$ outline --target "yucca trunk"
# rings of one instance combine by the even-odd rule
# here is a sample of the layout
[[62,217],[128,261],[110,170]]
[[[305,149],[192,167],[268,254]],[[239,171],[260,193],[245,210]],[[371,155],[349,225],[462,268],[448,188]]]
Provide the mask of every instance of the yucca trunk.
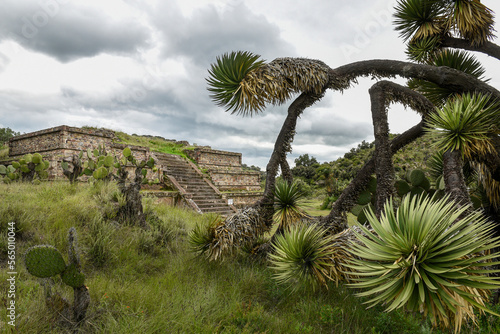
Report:
[[375,151],[374,155],[375,159],[376,177],[377,183],[375,209],[378,218],[387,200],[395,193],[394,186],[394,170],[392,160],[392,155],[390,147],[389,134],[389,129],[387,117],[387,97],[385,93],[385,86],[391,83],[382,81],[376,84],[369,90],[371,102],[372,117],[374,130],[375,144]]
[[323,93],[319,94],[311,93],[302,93],[289,107],[287,116],[283,124],[275,143],[273,152],[266,168],[266,182],[263,197],[256,205],[260,210],[263,215],[263,218],[269,226],[273,223],[272,219],[273,213],[273,203],[274,205],[273,193],[275,186],[276,176],[281,163],[286,160],[286,155],[291,149],[291,144],[294,138],[297,119],[305,109],[313,104],[323,97]]
[[450,198],[461,206],[471,204],[470,199],[467,188],[465,182],[463,172],[463,160],[460,151],[456,150],[447,150],[443,155],[443,176],[445,183],[445,189],[446,193],[450,194]]

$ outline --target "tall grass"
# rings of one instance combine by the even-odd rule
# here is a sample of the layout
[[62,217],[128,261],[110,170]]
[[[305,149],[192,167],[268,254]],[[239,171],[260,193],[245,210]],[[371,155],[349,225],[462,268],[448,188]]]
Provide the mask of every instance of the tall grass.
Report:
[[130,145],[142,146],[149,147],[151,150],[169,154],[173,154],[182,156],[186,158],[188,157],[184,151],[186,149],[194,149],[194,147],[188,146],[172,141],[168,141],[164,139],[156,137],[147,137],[143,136],[131,135],[121,132],[115,130],[115,133],[119,140],[123,143]]
[[[0,185],[0,228],[4,239],[8,222],[15,221],[17,229],[16,299],[17,333],[70,333],[69,329],[60,326],[45,304],[44,291],[37,279],[27,273],[22,262],[22,254],[32,245],[45,243],[53,245],[66,257],[68,229],[73,226],[77,229],[83,268],[92,301],[80,333],[342,333],[439,333],[418,317],[399,312],[383,313],[382,308],[366,309],[361,300],[355,297],[353,291],[342,286],[314,291],[303,288],[294,294],[277,284],[265,262],[257,262],[242,253],[221,263],[208,262],[193,255],[189,250],[187,234],[195,225],[213,217],[198,215],[190,211],[155,204],[150,198],[144,200],[150,230],[119,223],[108,217],[110,213],[102,210],[103,199],[111,198],[112,188],[97,190],[89,184],[72,185],[61,183],[43,183],[38,186],[23,184]],[[497,319],[483,318],[483,331],[465,327],[462,333],[498,333],[500,328]],[[53,289],[72,301],[72,290],[55,278]],[[0,310],[0,327],[4,333],[10,333],[9,326],[5,324],[6,314],[3,306]],[[5,292],[8,286],[6,271],[0,270],[0,290]],[[0,238],[0,264],[3,269],[7,250]]]

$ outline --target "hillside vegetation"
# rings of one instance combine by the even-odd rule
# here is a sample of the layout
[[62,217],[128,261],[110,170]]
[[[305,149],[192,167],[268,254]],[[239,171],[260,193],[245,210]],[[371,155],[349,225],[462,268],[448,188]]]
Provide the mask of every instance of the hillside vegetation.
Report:
[[[80,333],[161,333],[165,332],[198,333],[440,333],[430,329],[430,325],[411,315],[400,312],[384,313],[380,306],[366,311],[361,299],[353,297],[356,291],[342,286],[336,287],[332,284],[328,290],[312,291],[304,288],[300,293],[292,293],[276,283],[272,277],[273,273],[264,261],[244,255],[236,255],[219,264],[197,258],[190,251],[186,236],[197,223],[207,223],[215,218],[210,215],[198,215],[192,212],[155,204],[151,198],[143,198],[149,229],[144,229],[115,221],[113,203],[116,187],[113,183],[94,186],[89,184],[71,185],[65,182],[46,183],[38,185],[13,183],[0,185],[0,225],[2,233],[0,244],[0,261],[4,267],[7,257],[7,225],[14,221],[16,229],[16,305],[18,333],[69,333],[72,329],[59,323],[55,313],[45,301],[41,280],[27,273],[21,257],[30,246],[49,243],[66,255],[68,228],[75,227],[77,232],[83,268],[92,301]],[[495,333],[500,323],[495,317],[483,316],[481,333]],[[71,301],[70,289],[58,278],[53,280],[51,289]],[[0,288],[5,292],[8,284],[6,270],[0,273]],[[0,313],[2,328],[6,329],[6,311],[4,307]]]

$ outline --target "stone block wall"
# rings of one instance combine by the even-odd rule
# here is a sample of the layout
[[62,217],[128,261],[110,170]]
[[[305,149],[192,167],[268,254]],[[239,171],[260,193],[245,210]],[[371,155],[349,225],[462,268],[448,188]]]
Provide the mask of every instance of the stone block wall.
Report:
[[[66,126],[61,126],[34,132],[14,137],[9,140],[9,151],[10,161],[17,160],[26,154],[31,154],[37,152],[41,154],[50,164],[48,171],[50,180],[65,178],[62,170],[61,163],[63,160],[88,149],[94,149],[100,146],[104,146],[106,152],[113,155],[120,156],[122,151],[126,146],[130,147],[135,158],[139,161],[149,159],[150,155],[149,148],[145,147],[127,145],[114,143],[115,137],[114,133],[110,131],[101,129],[84,129]],[[133,177],[134,169],[132,166],[127,168],[130,177]],[[158,178],[158,174],[153,174],[150,170],[147,177]],[[85,153],[82,160],[86,159]]]
[[263,193],[261,192],[257,193],[253,193],[247,192],[249,193],[239,192],[236,192],[232,193],[223,193],[223,198],[229,201],[233,200],[232,201],[232,205],[236,207],[237,208],[242,208],[253,205],[254,204],[263,197]]
[[242,153],[214,150],[206,147],[202,147],[191,150],[186,150],[186,153],[197,163],[199,167],[207,169],[213,183],[222,191],[257,191],[261,189],[260,182],[260,175],[258,172],[242,170]]
[[203,148],[197,148],[193,150],[186,150],[186,153],[197,163],[200,168],[210,168],[214,167],[218,168],[225,167],[241,167],[242,155],[241,153],[231,152],[218,150],[214,150],[209,148],[201,147]]
[[96,147],[99,145],[103,145],[107,146],[113,142],[114,137],[114,133],[106,130],[96,129],[84,129],[66,126],[61,126],[38,131],[10,138],[9,143],[9,155],[12,157],[21,156],[30,153],[38,152],[40,153],[57,150],[74,150],[78,151],[92,147]]
[[260,182],[260,173],[251,171],[235,170],[225,170],[211,169],[209,173],[214,184],[222,191],[234,190],[257,191],[261,189]]

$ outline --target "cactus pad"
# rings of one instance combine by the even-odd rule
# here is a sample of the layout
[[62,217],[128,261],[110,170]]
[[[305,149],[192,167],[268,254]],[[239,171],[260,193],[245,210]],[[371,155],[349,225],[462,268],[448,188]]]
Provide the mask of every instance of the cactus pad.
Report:
[[395,183],[395,188],[399,196],[402,197],[406,194],[411,190],[410,186],[406,181],[402,180],[397,180]]
[[61,275],[62,281],[66,284],[74,288],[78,288],[84,285],[84,281],[85,277],[77,268],[75,264],[71,264],[67,266],[67,267]]
[[34,164],[38,164],[42,163],[42,161],[43,159],[41,154],[39,153],[34,153],[32,157],[32,161]]
[[358,198],[357,204],[361,205],[365,205],[371,202],[372,196],[371,192],[367,190],[363,192],[362,192]]
[[424,182],[425,176],[424,172],[420,170],[416,169],[410,172],[409,180],[414,187],[419,186]]
[[376,178],[372,176],[370,179],[367,190],[369,191],[373,194],[377,193],[376,192],[377,186],[377,182]]
[[130,148],[128,147],[126,147],[123,151],[123,156],[127,158],[131,156],[132,153]]
[[53,276],[62,273],[66,268],[66,264],[60,252],[55,247],[48,245],[37,245],[28,249],[25,254],[25,264],[29,273],[37,277],[44,278]]

